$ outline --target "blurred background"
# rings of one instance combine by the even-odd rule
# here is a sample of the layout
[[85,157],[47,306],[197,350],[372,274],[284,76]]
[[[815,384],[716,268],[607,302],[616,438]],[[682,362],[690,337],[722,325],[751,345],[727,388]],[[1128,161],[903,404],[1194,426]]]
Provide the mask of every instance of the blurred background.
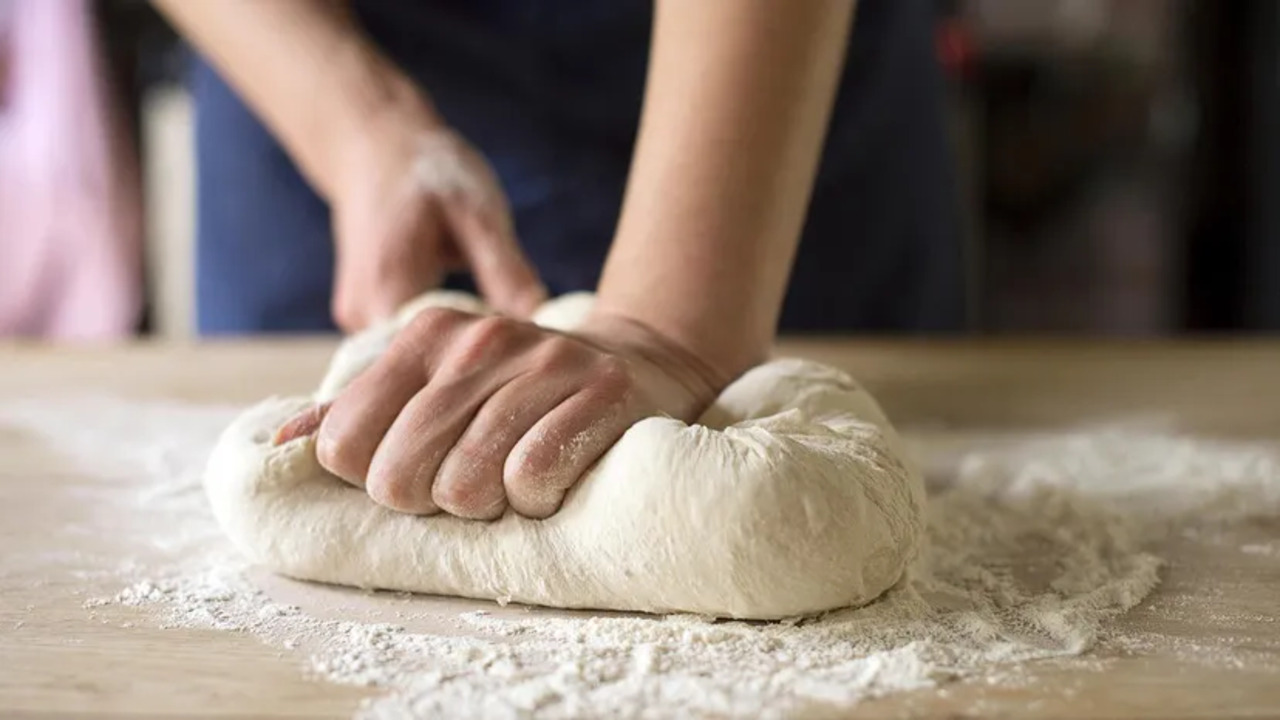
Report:
[[[1272,0],[951,0],[937,3],[937,53],[947,72],[954,144],[963,182],[972,332],[1143,336],[1214,332],[1267,332],[1280,328],[1280,88],[1280,5]],[[37,18],[13,0],[0,0],[0,334],[62,338],[104,338],[137,334],[180,339],[193,335],[194,184],[190,102],[183,88],[185,50],[144,0],[48,0]],[[41,57],[39,83],[21,82],[14,58],[25,51]]]

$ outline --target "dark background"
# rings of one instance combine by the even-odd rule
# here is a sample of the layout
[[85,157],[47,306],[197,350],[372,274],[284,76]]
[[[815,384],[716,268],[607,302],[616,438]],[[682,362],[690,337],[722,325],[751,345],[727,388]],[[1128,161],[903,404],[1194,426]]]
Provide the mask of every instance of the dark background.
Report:
[[[1280,330],[1280,17],[1280,5],[1269,0],[954,0],[938,3],[938,50],[949,76],[955,145],[964,180],[973,331],[985,333],[1075,333],[1125,335]],[[137,131],[148,92],[182,83],[185,53],[170,31],[143,0],[99,0],[98,20],[119,90]]]

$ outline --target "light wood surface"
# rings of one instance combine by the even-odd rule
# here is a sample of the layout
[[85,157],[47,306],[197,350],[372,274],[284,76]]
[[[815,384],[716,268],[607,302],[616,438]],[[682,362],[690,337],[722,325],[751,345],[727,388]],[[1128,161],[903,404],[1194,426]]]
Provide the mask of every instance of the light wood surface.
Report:
[[[369,691],[308,680],[299,656],[270,648],[244,633],[146,627],[101,619],[82,606],[84,598],[117,590],[110,581],[38,566],[29,559],[63,540],[47,533],[50,523],[86,512],[85,478],[32,438],[0,425],[0,714],[121,716],[349,717]],[[932,342],[899,343],[804,340],[786,343],[781,351],[827,361],[851,371],[875,393],[900,427],[971,431],[974,437],[1119,419],[1155,420],[1207,436],[1280,439],[1280,343],[1205,342],[1189,344],[1135,343],[1070,344],[1042,341],[970,343]],[[1117,630],[1146,633],[1157,640],[1139,652],[1097,652],[1086,662],[1044,662],[1025,669],[1025,679],[1013,686],[968,682],[892,696],[860,705],[855,716],[1024,717],[1280,717],[1280,563],[1276,556],[1241,554],[1239,545],[1280,538],[1280,520],[1248,526],[1218,545],[1173,540],[1155,551],[1171,561],[1154,596],[1114,623]],[[270,394],[301,393],[312,389],[334,347],[329,340],[52,350],[29,346],[0,346],[0,405],[13,399],[80,394],[244,404]]]

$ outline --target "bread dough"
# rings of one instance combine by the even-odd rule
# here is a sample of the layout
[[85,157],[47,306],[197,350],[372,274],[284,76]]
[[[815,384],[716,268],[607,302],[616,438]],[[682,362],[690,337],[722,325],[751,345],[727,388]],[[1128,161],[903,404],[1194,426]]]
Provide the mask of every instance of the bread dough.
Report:
[[[215,514],[227,534],[251,560],[291,577],[338,584],[574,608],[693,613],[735,618],[778,619],[868,603],[898,581],[918,550],[924,531],[924,490],[919,475],[906,463],[897,436],[874,400],[847,375],[824,365],[797,359],[776,360],[752,369],[728,387],[695,425],[660,416],[636,422],[569,494],[561,510],[548,520],[529,520],[510,512],[493,522],[399,514],[375,504],[365,493],[321,469],[310,436],[276,447],[270,441],[279,425],[313,402],[333,396],[379,353],[413,313],[435,303],[483,310],[467,296],[433,293],[407,308],[394,321],[352,337],[341,346],[316,397],[272,398],[244,412],[222,435],[210,459],[204,480]],[[543,324],[567,329],[586,313],[591,298],[576,295],[547,304],[535,319]]]

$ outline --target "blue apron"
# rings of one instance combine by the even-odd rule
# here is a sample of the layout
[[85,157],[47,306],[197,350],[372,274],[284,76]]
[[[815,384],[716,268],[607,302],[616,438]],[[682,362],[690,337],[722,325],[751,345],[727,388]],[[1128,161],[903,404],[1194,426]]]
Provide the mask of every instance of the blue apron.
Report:
[[[446,119],[490,158],[510,198],[520,240],[553,294],[595,288],[618,217],[641,105],[651,18],[651,1],[543,0],[353,0],[358,17],[374,40],[426,89]],[[945,131],[942,76],[934,56],[932,3],[927,0],[862,0],[809,213],[780,323],[783,331],[904,332],[946,331],[960,328],[964,317],[958,205]],[[333,270],[333,252],[327,207],[308,187],[278,144],[208,65],[197,60],[193,76],[198,172],[197,325],[203,334],[333,330],[329,309]]]

